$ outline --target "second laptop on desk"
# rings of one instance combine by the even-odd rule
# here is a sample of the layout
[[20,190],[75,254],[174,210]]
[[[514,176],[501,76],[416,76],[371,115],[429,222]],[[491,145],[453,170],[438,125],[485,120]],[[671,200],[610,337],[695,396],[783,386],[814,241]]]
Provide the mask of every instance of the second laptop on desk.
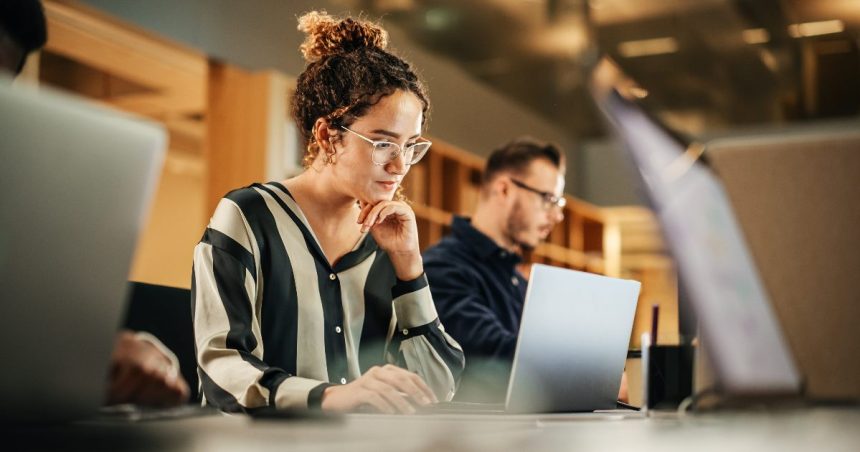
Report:
[[627,352],[640,286],[639,282],[619,279],[543,265],[534,264],[525,301],[516,350],[504,404],[489,404],[454,402],[444,403],[424,409],[424,413],[540,413],[589,412],[616,409],[618,392]]

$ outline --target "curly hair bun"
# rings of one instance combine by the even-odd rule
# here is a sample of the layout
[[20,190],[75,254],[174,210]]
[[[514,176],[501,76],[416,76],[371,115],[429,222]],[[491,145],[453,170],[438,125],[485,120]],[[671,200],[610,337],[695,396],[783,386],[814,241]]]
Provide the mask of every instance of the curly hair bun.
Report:
[[312,11],[301,16],[298,20],[298,30],[308,34],[300,49],[306,61],[311,62],[318,61],[328,55],[350,52],[361,48],[374,47],[385,49],[388,43],[388,33],[375,23],[350,18],[338,19],[323,11]]

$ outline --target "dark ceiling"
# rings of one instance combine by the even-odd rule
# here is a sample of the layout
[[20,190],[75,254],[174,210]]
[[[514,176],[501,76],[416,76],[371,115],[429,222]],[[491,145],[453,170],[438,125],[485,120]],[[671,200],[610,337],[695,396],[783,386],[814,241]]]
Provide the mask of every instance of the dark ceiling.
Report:
[[400,27],[420,46],[452,60],[481,81],[545,117],[579,138],[599,137],[603,131],[587,92],[588,75],[600,56],[608,55],[648,93],[643,102],[670,126],[685,134],[695,135],[738,126],[856,115],[860,112],[860,0],[398,0],[355,0],[343,2]]

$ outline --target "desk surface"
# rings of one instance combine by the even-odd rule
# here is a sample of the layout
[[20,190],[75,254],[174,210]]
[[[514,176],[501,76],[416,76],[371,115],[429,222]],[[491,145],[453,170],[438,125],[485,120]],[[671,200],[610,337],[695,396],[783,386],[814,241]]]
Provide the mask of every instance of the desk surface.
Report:
[[372,415],[350,415],[338,420],[255,420],[242,416],[218,415],[177,420],[134,423],[97,423],[61,426],[3,426],[4,445],[13,445],[17,449],[88,450],[197,450],[201,451],[268,450],[331,450],[379,452],[385,450],[412,451],[554,451],[561,450],[690,451],[693,445],[697,451],[797,450],[860,451],[860,407],[728,412],[679,416],[671,415],[631,418],[609,415],[599,418],[573,415],[529,416],[474,415],[394,416]]

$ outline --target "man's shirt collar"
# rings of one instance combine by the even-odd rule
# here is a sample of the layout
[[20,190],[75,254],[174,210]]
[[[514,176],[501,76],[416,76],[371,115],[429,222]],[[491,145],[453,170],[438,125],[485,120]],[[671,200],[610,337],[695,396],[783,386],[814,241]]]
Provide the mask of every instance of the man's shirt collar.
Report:
[[501,247],[489,237],[474,227],[471,223],[471,219],[455,215],[451,224],[452,235],[465,246],[472,248],[477,256],[482,259],[494,258],[509,261],[514,265],[522,261],[520,256]]

